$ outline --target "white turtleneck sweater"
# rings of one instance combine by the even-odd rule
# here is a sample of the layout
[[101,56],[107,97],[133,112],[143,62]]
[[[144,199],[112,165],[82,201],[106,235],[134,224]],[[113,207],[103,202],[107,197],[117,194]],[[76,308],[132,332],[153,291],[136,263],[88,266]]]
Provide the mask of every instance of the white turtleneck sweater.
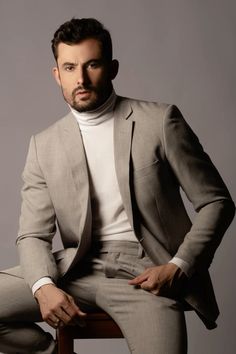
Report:
[[116,95],[114,90],[106,102],[95,111],[81,113],[72,109],[72,113],[76,116],[80,129],[86,154],[89,176],[91,204],[92,210],[92,235],[95,240],[105,241],[116,240],[137,241],[126,214],[119,189],[115,168],[113,134],[114,118],[113,111],[116,99]]
[[[114,90],[105,103],[96,110],[81,113],[70,107],[73,114],[78,122],[82,137],[85,150],[88,168],[92,214],[92,234],[93,240],[104,241],[109,241],[113,240],[138,242],[129,222],[122,200],[118,184],[115,167],[114,154],[113,130],[114,124],[114,107],[116,99],[116,95]],[[33,294],[43,285],[54,282],[48,277],[43,277],[34,284],[32,288]],[[182,269],[188,275],[189,266],[186,262],[174,256],[170,262],[174,263]]]

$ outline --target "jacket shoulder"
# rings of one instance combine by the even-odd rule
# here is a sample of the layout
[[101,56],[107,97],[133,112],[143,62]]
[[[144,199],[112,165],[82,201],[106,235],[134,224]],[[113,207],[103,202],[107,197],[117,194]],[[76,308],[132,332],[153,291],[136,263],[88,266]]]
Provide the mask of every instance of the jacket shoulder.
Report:
[[68,120],[71,115],[71,113],[68,113],[68,114],[59,119],[55,122],[40,132],[36,133],[34,136],[37,142],[45,139],[52,139],[54,135],[57,135],[57,132],[60,126],[63,126],[66,121]]
[[118,100],[119,100],[124,104],[129,104],[132,108],[134,112],[138,112],[138,111],[146,113],[161,114],[165,113],[168,108],[173,105],[168,103],[155,101],[157,102],[131,98],[118,96]]

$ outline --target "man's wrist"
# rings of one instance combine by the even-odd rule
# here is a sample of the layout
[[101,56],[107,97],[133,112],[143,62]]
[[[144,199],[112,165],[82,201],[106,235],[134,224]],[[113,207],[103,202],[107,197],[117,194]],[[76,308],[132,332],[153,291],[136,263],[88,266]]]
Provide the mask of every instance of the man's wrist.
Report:
[[47,284],[43,285],[35,292],[34,297],[39,304],[40,300],[40,299],[45,297],[46,294],[47,296],[47,288],[51,288],[52,287],[56,288],[56,285],[53,283],[49,283],[51,284]]
[[169,262],[170,263],[172,263],[178,266],[185,274],[189,279],[192,275],[193,271],[190,266],[187,262],[177,257],[173,257]]
[[35,296],[36,291],[42,287],[43,286],[49,284],[54,284],[54,283],[50,277],[44,277],[40,279],[33,284],[32,289],[33,296]]

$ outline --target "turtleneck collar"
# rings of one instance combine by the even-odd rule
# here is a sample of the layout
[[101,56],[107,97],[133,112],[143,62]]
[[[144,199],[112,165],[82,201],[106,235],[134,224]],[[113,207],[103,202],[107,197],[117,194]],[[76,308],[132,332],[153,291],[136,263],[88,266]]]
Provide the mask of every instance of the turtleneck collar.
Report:
[[101,106],[94,110],[85,112],[79,112],[70,106],[70,108],[73,114],[77,120],[80,126],[93,126],[98,125],[112,117],[115,103],[117,97],[115,92],[114,89],[109,97]]

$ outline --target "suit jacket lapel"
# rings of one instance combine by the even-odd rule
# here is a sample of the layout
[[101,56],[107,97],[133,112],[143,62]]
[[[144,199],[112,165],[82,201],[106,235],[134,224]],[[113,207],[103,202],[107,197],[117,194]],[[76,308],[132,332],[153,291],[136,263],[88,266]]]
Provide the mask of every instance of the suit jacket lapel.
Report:
[[[80,201],[80,205],[77,206],[81,208],[82,221],[80,219],[80,227],[79,229],[80,235],[86,234],[86,239],[91,233],[91,209],[89,193],[89,179],[86,158],[82,138],[78,124],[72,113],[69,113],[61,122],[61,132],[64,145],[75,185],[78,192],[78,196],[77,200]],[[116,172],[120,191],[126,212],[133,229],[133,217],[130,190],[130,156],[132,136],[134,122],[130,119],[128,119],[133,112],[128,100],[124,100],[118,96],[114,112],[114,152]]]
[[[78,124],[75,118],[71,112],[61,121],[61,128],[62,139],[66,153],[69,164],[71,169],[73,180],[77,190],[78,194],[75,198],[74,202],[76,207],[80,208],[80,212],[81,218],[80,217],[79,227],[78,231],[80,235],[86,234],[87,240],[88,241],[91,234],[91,209],[89,193],[89,180],[87,166],[86,157],[83,145],[82,138]],[[81,240],[83,244],[83,239],[81,236]],[[80,244],[80,248],[84,245]]]
[[120,97],[118,97],[117,100],[114,113],[115,118],[114,123],[114,144],[115,164],[117,177],[120,191],[126,212],[133,229],[133,218],[131,198],[130,191],[130,158],[132,135],[134,123],[131,119],[128,119],[132,113],[132,109],[128,100],[124,100]]

